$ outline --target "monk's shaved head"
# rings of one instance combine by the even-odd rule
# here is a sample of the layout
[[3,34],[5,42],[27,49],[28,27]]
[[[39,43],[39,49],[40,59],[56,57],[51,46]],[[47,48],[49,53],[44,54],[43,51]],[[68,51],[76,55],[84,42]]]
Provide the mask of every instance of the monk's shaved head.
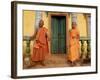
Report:
[[72,27],[73,29],[77,27],[77,26],[76,22],[72,22]]
[[39,27],[43,27],[44,23],[45,22],[41,19],[39,22]]

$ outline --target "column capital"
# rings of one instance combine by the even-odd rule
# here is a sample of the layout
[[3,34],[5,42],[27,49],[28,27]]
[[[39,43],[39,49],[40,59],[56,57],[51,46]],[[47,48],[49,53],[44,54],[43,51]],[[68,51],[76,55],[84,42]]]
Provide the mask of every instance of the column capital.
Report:
[[77,22],[77,14],[75,13],[71,13],[72,18],[71,16],[72,20],[72,22],[78,23]]

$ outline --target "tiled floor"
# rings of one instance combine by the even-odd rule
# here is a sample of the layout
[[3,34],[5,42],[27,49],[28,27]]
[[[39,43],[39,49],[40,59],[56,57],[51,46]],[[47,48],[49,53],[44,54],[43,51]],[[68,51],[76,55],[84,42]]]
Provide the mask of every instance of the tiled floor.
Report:
[[[71,66],[67,61],[66,54],[52,54],[52,56],[45,61],[45,66],[43,66],[39,64],[35,66],[26,67],[29,65],[30,65],[28,60],[27,59],[25,63],[24,61],[25,64],[23,66],[24,69],[30,69],[43,68],[48,68],[61,67],[71,67]],[[81,66],[90,66],[90,62],[86,63],[84,63],[78,62],[75,66],[75,67],[78,66],[76,67]],[[74,67],[74,66],[73,65],[73,67]]]

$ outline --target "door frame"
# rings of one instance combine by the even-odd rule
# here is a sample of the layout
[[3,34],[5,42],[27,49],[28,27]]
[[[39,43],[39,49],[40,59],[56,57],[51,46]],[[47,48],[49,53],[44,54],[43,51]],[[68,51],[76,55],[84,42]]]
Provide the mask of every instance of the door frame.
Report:
[[[69,42],[68,34],[69,36],[68,31],[69,33],[68,28],[68,15],[69,17],[68,13],[59,12],[55,13],[52,12],[48,14],[50,24],[49,22],[49,28],[50,32],[49,30],[50,34],[50,39],[52,37],[51,32],[51,20],[52,16],[65,16],[66,18],[66,36],[67,34],[66,39],[66,53],[68,53],[68,40]],[[51,54],[51,40],[49,43],[50,52]]]

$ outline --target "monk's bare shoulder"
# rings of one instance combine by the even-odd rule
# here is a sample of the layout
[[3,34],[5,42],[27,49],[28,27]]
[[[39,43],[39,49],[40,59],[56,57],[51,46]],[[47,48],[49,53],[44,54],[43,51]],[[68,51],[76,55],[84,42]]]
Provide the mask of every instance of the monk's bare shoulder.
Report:
[[48,29],[45,27],[42,28],[46,31],[44,32],[48,32]]

